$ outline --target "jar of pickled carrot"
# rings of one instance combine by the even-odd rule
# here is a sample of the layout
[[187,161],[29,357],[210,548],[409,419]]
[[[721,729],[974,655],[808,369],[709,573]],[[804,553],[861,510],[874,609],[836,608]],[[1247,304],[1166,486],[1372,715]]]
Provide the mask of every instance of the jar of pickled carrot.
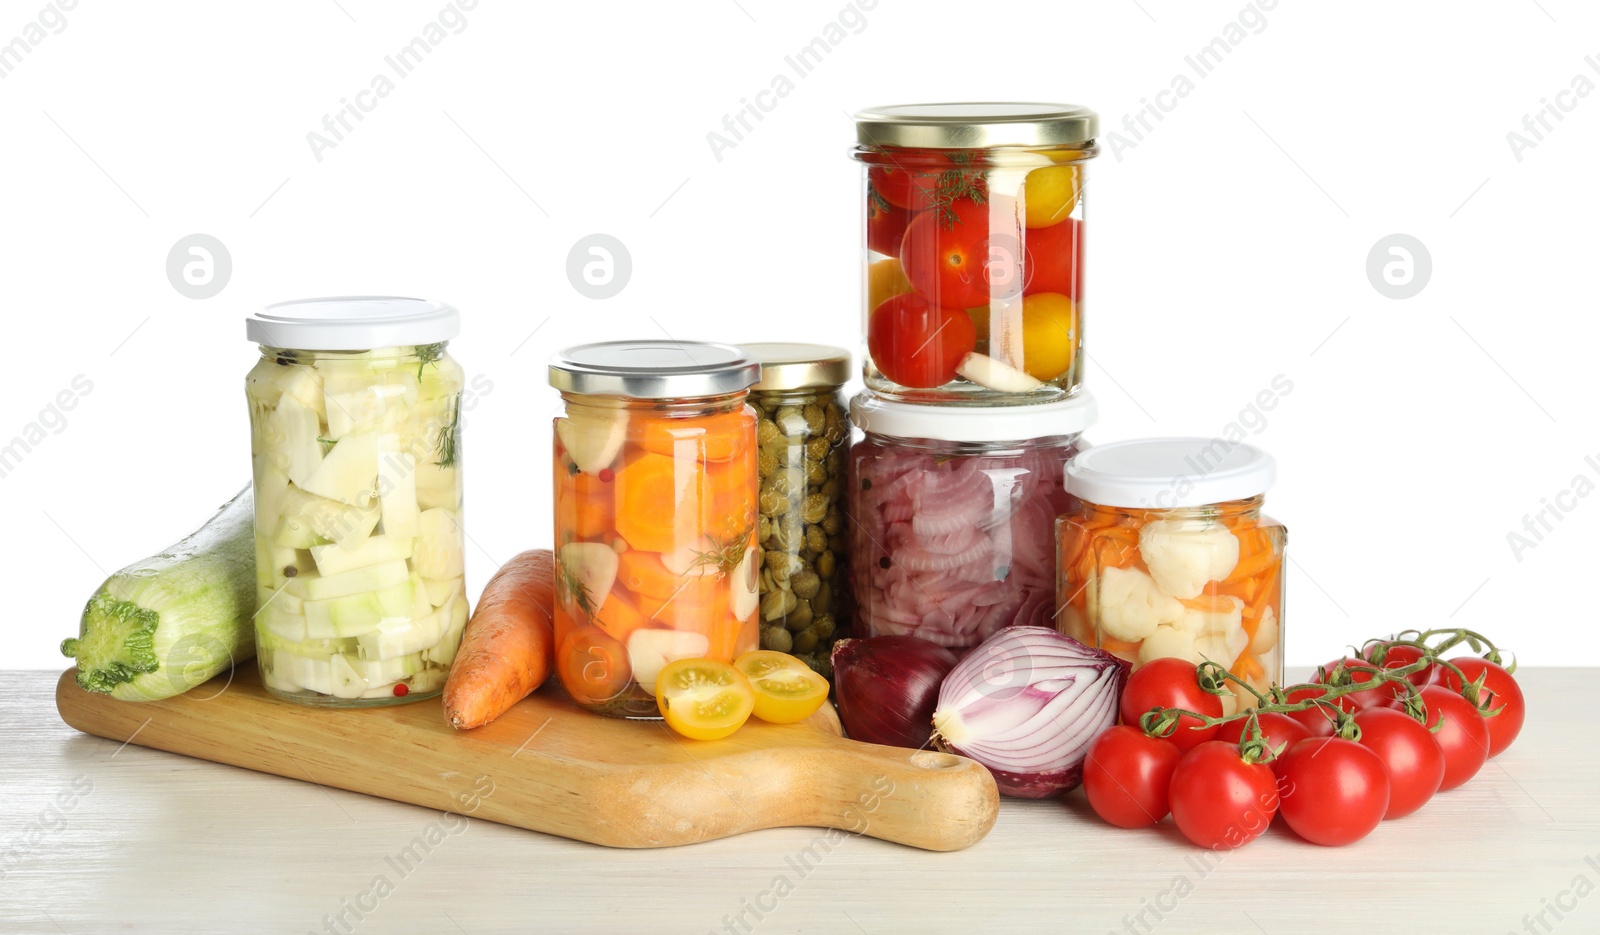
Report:
[[862,165],[864,322],[866,337],[865,384],[877,394],[895,399],[944,403],[1027,404],[1064,398],[1078,391],[1083,377],[1084,237],[1087,162],[1096,155],[1097,115],[1077,105],[1006,102],[912,104],[868,109],[855,115],[858,145],[854,155]]
[[[1138,667],[1158,657],[1216,661],[1259,692],[1282,679],[1286,527],[1262,513],[1264,496],[1275,477],[1272,456],[1254,447],[1221,439],[1167,438],[1112,443],[1082,452],[1065,470],[1066,488],[1079,502],[1058,520],[1057,629],[1086,644],[1106,649]],[[1256,703],[1251,693],[1237,689],[1223,703],[1228,712]]]
[[621,341],[578,346],[558,354],[549,365],[549,382],[562,393],[565,412],[554,420],[554,534],[557,581],[554,627],[557,675],[576,703],[595,712],[622,717],[658,717],[654,694],[656,677],[667,663],[681,658],[708,658],[727,662],[758,646],[758,593],[756,416],[745,400],[761,369],[743,350],[726,345],[673,341]]

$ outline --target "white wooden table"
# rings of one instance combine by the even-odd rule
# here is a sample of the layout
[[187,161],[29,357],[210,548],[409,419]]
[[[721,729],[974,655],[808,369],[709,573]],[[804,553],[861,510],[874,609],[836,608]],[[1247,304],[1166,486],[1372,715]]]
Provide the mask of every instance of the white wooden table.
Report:
[[[1057,802],[1006,801],[992,835],[966,851],[939,855],[854,836],[830,851],[817,829],[771,830],[692,847],[650,851],[611,850],[76,734],[58,720],[53,701],[56,672],[0,673],[0,933],[182,932],[447,933],[537,932],[748,933],[820,932],[877,935],[948,932],[1295,933],[1363,926],[1349,931],[1586,935],[1600,930],[1600,724],[1594,716],[1567,726],[1555,721],[1556,709],[1600,681],[1600,669],[1541,669],[1522,673],[1532,715],[1518,743],[1467,784],[1349,848],[1327,849],[1302,843],[1280,828],[1240,851],[1218,856],[1186,845],[1169,821],[1147,832],[1117,831],[1093,818],[1080,792]],[[436,844],[421,860],[398,859],[410,842],[433,831]]]

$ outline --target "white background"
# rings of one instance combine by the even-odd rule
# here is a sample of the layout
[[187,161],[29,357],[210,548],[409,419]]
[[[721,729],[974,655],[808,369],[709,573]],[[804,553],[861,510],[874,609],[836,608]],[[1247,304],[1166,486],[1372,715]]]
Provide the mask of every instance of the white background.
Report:
[[[841,1],[590,4],[486,1],[319,163],[305,138],[439,13],[440,0],[300,0],[279,4],[83,2],[0,83],[4,204],[0,228],[10,346],[0,402],[0,445],[19,432],[79,373],[94,389],[0,484],[7,603],[0,620],[0,667],[62,667],[56,646],[103,575],[188,533],[248,479],[243,316],[266,302],[313,295],[384,292],[444,299],[461,307],[467,326],[451,352],[494,387],[469,416],[466,449],[472,587],[513,552],[549,542],[547,355],[566,344],[621,336],[858,342],[858,200],[849,111],[868,105],[933,100],[1034,99],[1083,102],[1103,114],[1102,143],[1240,14],[1242,2],[975,3],[883,1],[720,162],[705,138],[840,14]],[[1581,73],[1600,81],[1583,57],[1600,51],[1595,10],[1574,0],[1451,3],[1280,4],[1144,138],[1091,164],[1087,340],[1102,418],[1092,440],[1170,433],[1219,434],[1278,373],[1294,384],[1256,439],[1281,460],[1269,510],[1291,527],[1289,663],[1323,662],[1348,642],[1406,627],[1464,625],[1485,631],[1536,664],[1600,663],[1591,599],[1600,497],[1565,499],[1572,512],[1518,561],[1506,536],[1600,457],[1593,421],[1595,160],[1600,94],[1584,99],[1518,161],[1505,136]],[[633,255],[632,281],[609,301],[580,297],[564,273],[568,248],[594,231],[618,236]],[[1364,272],[1369,248],[1395,231],[1420,237],[1433,256],[1432,281],[1408,301],[1380,297]],[[210,300],[180,297],[164,273],[169,248],[195,231],[222,239],[234,259],[231,282]],[[0,43],[20,34],[42,3],[0,1]]]

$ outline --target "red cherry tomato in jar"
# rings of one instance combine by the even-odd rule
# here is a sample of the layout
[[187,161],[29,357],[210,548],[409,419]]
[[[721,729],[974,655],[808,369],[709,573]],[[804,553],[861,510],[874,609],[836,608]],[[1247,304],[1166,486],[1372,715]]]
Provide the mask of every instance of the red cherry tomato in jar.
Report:
[[1180,831],[1194,844],[1215,850],[1238,848],[1259,836],[1270,824],[1279,804],[1277,778],[1266,764],[1246,762],[1234,745],[1218,741],[1208,741],[1195,747],[1183,756],[1173,774],[1170,792],[1171,813]]
[[[1487,701],[1488,707],[1483,713],[1490,739],[1489,756],[1494,757],[1509,747],[1519,734],[1525,721],[1526,706],[1523,694],[1513,675],[1500,665],[1478,657],[1467,656],[1447,660],[1466,676],[1468,682],[1476,682],[1480,676],[1484,677],[1481,701]],[[1441,683],[1453,691],[1459,691],[1462,683],[1455,673],[1441,666],[1440,671]],[[1499,713],[1489,714],[1496,709]]]
[[[1298,721],[1287,715],[1275,712],[1265,712],[1257,715],[1259,730],[1270,749],[1278,752],[1279,757],[1297,742],[1311,736],[1310,731]],[[1231,721],[1221,726],[1215,739],[1238,745],[1244,735],[1248,720],[1242,719],[1237,721]],[[1267,764],[1276,772],[1280,760],[1276,758]]]
[[920,210],[932,204],[938,186],[939,172],[929,169],[907,169],[894,164],[870,167],[868,174],[870,186],[891,206],[903,209]]
[[1354,720],[1361,731],[1359,743],[1377,754],[1385,767],[1390,783],[1390,797],[1384,820],[1398,818],[1416,811],[1437,792],[1443,779],[1445,764],[1444,755],[1433,735],[1418,721],[1402,711],[1392,708],[1369,708],[1357,713]]
[[899,257],[901,240],[913,214],[910,210],[889,204],[878,192],[870,191],[867,200],[867,217],[866,226],[868,247],[871,251],[893,257]]
[[[982,205],[961,199],[945,207],[925,211],[912,218],[901,241],[900,258],[906,277],[916,291],[938,305],[964,309],[991,305],[991,300],[1015,297],[1022,292],[1021,242],[1017,233],[991,229],[991,216],[1005,217],[1007,213],[992,200]],[[1013,226],[1020,232],[1020,221]]]
[[1285,753],[1279,772],[1280,812],[1292,831],[1309,842],[1326,846],[1341,846],[1365,838],[1382,820],[1389,805],[1390,789],[1384,764],[1376,752],[1356,742],[1336,737],[1302,739]]
[[[1220,697],[1209,693],[1200,686],[1195,665],[1185,660],[1176,658],[1158,658],[1137,669],[1129,678],[1120,701],[1120,714],[1123,723],[1137,728],[1143,714],[1154,708],[1179,708],[1215,718],[1222,717],[1222,701]],[[1180,751],[1187,751],[1215,737],[1218,726],[1204,726],[1195,717],[1181,716],[1174,732],[1165,739],[1176,745]]]
[[1076,304],[1081,298],[1083,273],[1083,249],[1082,222],[1071,217],[1064,222],[1047,227],[1027,230],[1024,255],[1025,295],[1049,292],[1064,294]]
[[1182,755],[1177,746],[1165,740],[1151,737],[1135,727],[1116,725],[1102,732],[1089,747],[1083,769],[1083,784],[1090,805],[1101,818],[1119,828],[1136,828],[1156,824],[1170,812],[1169,791],[1173,773]]
[[[1427,726],[1431,726],[1442,718],[1444,723],[1431,734],[1445,757],[1445,771],[1440,787],[1441,792],[1459,787],[1476,775],[1488,758],[1490,746],[1489,730],[1484,717],[1461,695],[1441,685],[1432,685],[1421,689],[1421,697],[1426,709]],[[1402,706],[1402,702],[1394,702],[1395,707]]]
[[971,316],[961,309],[940,308],[916,293],[907,293],[886,299],[869,315],[868,346],[874,364],[890,380],[905,387],[926,388],[939,386],[955,378],[962,358],[976,347],[976,328]]

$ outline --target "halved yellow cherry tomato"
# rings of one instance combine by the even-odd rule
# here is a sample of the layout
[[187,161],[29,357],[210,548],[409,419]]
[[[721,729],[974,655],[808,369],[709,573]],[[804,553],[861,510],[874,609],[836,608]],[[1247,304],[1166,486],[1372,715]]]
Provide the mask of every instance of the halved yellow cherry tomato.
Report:
[[667,664],[658,674],[655,692],[658,706],[668,726],[682,736],[699,740],[716,740],[731,735],[748,720],[755,705],[755,694],[746,676],[732,665],[707,659],[680,659]]
[[760,650],[743,654],[735,660],[734,666],[746,676],[754,691],[754,716],[764,721],[783,724],[801,721],[819,709],[827,699],[829,688],[828,681],[794,656],[782,652]]

